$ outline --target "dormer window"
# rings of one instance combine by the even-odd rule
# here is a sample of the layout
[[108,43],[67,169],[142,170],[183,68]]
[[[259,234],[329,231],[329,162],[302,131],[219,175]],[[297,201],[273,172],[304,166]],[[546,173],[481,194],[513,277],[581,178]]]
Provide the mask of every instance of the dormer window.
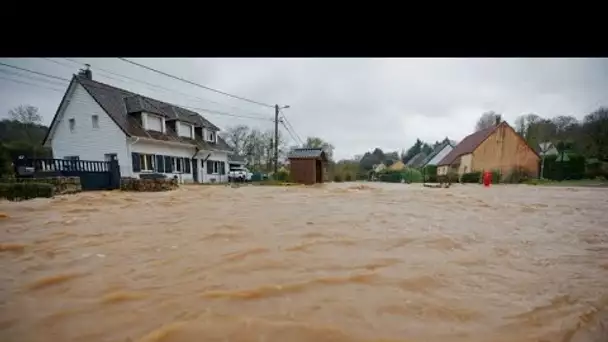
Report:
[[212,142],[216,142],[215,132],[211,131],[209,131],[208,134],[207,141]]
[[192,135],[192,125],[187,123],[181,122],[179,122],[178,125],[178,135],[182,137],[193,138]]
[[146,124],[147,128],[145,129],[159,132],[163,132],[163,121],[162,117],[154,115],[148,114],[147,113]]

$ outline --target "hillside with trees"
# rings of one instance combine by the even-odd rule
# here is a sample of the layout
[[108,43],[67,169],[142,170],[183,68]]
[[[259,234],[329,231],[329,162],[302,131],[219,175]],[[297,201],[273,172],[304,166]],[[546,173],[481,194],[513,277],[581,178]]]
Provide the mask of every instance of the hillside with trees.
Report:
[[0,176],[12,174],[12,161],[22,155],[29,157],[51,157],[52,153],[50,149],[42,147],[43,140],[48,130],[48,126],[42,125],[42,117],[38,112],[38,108],[28,105],[22,105],[9,111],[9,119],[0,120]]

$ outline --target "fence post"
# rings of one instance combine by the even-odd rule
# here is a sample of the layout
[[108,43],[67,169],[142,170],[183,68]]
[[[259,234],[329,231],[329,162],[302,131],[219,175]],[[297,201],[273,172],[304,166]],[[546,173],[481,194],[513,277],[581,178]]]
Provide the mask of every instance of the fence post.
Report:
[[110,178],[111,182],[111,187],[112,189],[116,189],[120,188],[120,179],[121,181],[120,167],[116,156],[112,156],[112,158],[109,163]]

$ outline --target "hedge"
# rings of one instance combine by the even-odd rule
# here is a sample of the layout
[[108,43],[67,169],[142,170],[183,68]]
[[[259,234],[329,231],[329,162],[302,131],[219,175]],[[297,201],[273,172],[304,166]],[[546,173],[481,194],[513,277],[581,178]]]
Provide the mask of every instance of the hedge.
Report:
[[379,180],[383,182],[399,183],[404,182],[408,183],[417,182],[422,182],[422,175],[420,171],[413,169],[407,169],[403,171],[388,171],[382,172],[378,174]]
[[480,183],[482,179],[482,172],[476,172],[464,173],[461,177],[460,181],[463,183]]
[[49,198],[54,195],[54,188],[53,184],[28,182],[14,182],[12,183],[0,183],[0,198],[4,198],[10,201],[17,201],[30,199],[40,197]]
[[0,183],[40,183],[49,184],[53,186],[55,195],[74,193],[82,191],[81,181],[79,177],[46,177],[44,178],[0,178]]
[[569,160],[562,162],[557,161],[559,156],[554,155],[546,156],[544,163],[543,178],[554,180],[575,180],[585,178],[585,170],[586,166],[585,157],[580,155],[565,153],[565,158]]
[[288,172],[283,170],[279,170],[276,174],[273,175],[273,180],[284,181],[282,182],[288,181],[289,177],[289,173]]
[[121,190],[126,191],[152,192],[165,191],[176,189],[178,186],[177,180],[172,178],[163,179],[159,178],[153,179],[126,178],[125,178],[121,178]]
[[433,182],[431,183],[437,182],[437,166],[435,165],[426,165],[422,170],[425,182]]
[[341,175],[337,174],[335,175],[334,176],[334,182],[341,182],[343,181]]

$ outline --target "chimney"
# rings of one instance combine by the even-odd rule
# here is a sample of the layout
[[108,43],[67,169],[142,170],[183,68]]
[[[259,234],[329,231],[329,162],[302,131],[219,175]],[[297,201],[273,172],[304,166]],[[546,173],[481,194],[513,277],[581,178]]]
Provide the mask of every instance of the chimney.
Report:
[[84,78],[87,79],[92,80],[92,71],[90,70],[90,66],[89,64],[85,64],[85,69],[80,69],[78,75],[79,73],[79,76]]
[[496,115],[495,125],[497,126],[498,125],[501,123],[501,115]]

